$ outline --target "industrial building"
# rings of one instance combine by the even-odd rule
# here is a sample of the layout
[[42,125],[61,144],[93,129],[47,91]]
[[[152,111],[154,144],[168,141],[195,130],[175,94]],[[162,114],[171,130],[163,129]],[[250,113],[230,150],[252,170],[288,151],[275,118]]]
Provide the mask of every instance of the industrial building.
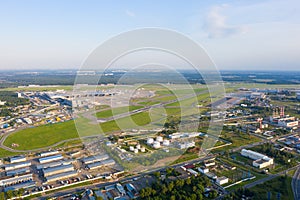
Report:
[[284,111],[284,107],[279,107],[281,108],[275,108],[273,111],[272,117],[271,115],[270,118],[270,122],[278,126],[289,128],[297,127],[299,123],[297,119],[295,117],[287,115],[285,115]]
[[205,174],[209,172],[209,168],[199,167],[198,166],[198,171],[203,174]]
[[107,159],[109,160],[100,161],[89,164],[86,166],[88,169],[92,170],[106,166],[114,165],[115,163],[115,161],[111,159]]
[[35,187],[36,185],[36,183],[34,181],[31,180],[17,184],[5,187],[4,190],[6,192],[10,190],[17,190],[22,188],[26,189],[28,188]]
[[59,160],[63,159],[63,156],[60,154],[56,155],[54,155],[46,157],[40,158],[39,157],[39,162],[42,164],[50,162]]
[[193,175],[196,176],[198,175],[198,172],[194,171],[196,170],[191,169],[187,169],[188,172]]
[[29,161],[24,161],[26,162],[21,162],[17,163],[4,165],[4,169],[7,171],[9,170],[13,170],[17,169],[31,166],[31,162]]
[[204,133],[199,132],[185,133],[175,132],[177,133],[170,134],[169,137],[171,139],[186,138],[193,138],[195,137],[204,135]]
[[22,174],[29,173],[30,172],[30,168],[28,167],[24,167],[26,168],[22,168],[14,170],[6,171],[6,176],[14,176]]
[[55,150],[51,151],[49,151],[40,153],[40,156],[43,157],[50,156],[54,155],[59,154],[59,151]]
[[94,163],[93,163],[86,165],[87,168],[91,170],[97,169],[102,167],[102,163],[100,162],[96,162]]
[[36,165],[36,166],[38,170],[43,169],[49,168],[50,167],[54,167],[62,165],[66,165],[71,164],[75,161],[73,159],[69,159],[67,160],[63,160],[52,162],[47,163],[43,164],[40,164]]
[[2,179],[0,181],[0,186],[5,186],[14,185],[25,181],[29,181],[33,179],[33,175],[31,174],[27,174],[25,175],[13,177]]
[[241,154],[242,156],[247,157],[253,160],[254,160],[252,164],[254,167],[263,168],[271,165],[274,164],[274,160],[273,159],[268,157],[268,156],[262,154],[251,150],[243,149],[242,148]]
[[68,171],[70,172],[66,172],[53,175],[49,176],[46,177],[47,183],[49,182],[53,182],[59,180],[61,180],[76,176],[78,175],[76,171]]
[[184,142],[178,143],[177,147],[180,149],[185,149],[190,148],[195,146],[195,142],[193,141],[186,141],[188,142]]
[[15,156],[10,158],[10,163],[14,163],[23,162],[27,160],[25,156]]
[[104,155],[96,155],[87,157],[82,159],[82,161],[84,164],[88,164],[101,161],[108,159],[110,157],[106,154],[102,154]]
[[229,181],[229,179],[227,177],[223,176],[222,177],[218,177],[216,180],[216,182],[218,185],[222,185],[228,183]]
[[106,159],[108,160],[104,160],[101,162],[103,166],[108,166],[116,164],[114,163],[116,162],[112,159]]
[[66,172],[73,171],[74,169],[73,165],[71,164],[67,165],[62,165],[54,167],[50,167],[50,168],[43,169],[44,176],[47,177],[45,176],[50,176],[61,173]]
[[128,184],[125,184],[125,188],[126,188],[128,192],[127,192],[130,198],[133,198],[131,199],[138,197],[138,193],[136,188],[130,183],[126,183]]

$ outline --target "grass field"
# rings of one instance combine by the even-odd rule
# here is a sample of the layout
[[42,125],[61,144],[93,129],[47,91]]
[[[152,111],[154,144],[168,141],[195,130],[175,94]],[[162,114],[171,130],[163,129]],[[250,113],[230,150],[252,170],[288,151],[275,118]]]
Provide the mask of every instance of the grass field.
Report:
[[278,199],[277,195],[280,193],[280,199],[283,200],[290,200],[294,199],[294,198],[291,186],[292,177],[288,176],[280,176],[273,179],[262,184],[255,186],[249,190],[255,192],[254,198],[252,199],[257,200],[264,199],[268,199],[268,192],[272,193],[271,194],[271,199]]
[[[76,127],[73,120],[65,122],[54,124],[50,124],[32,128],[25,129],[12,134],[5,139],[4,145],[10,147],[14,143],[20,145],[14,149],[23,150],[31,150],[46,147],[57,143],[63,140],[71,139],[79,137],[78,133],[80,133],[80,137],[101,134],[109,132],[116,131],[127,128],[136,128],[150,123],[151,120],[148,112],[142,112],[127,117],[121,118],[115,121],[111,121],[105,122],[100,124],[101,130],[98,124],[90,124],[88,120],[83,118],[76,119]],[[66,145],[74,143],[70,141],[71,142],[66,142]],[[1,151],[0,154],[1,157]]]
[[249,144],[261,141],[261,139],[252,135],[248,135],[244,133],[233,132],[231,131],[223,131],[220,137],[228,141],[232,142],[232,145],[219,148],[212,151],[214,153],[230,149],[237,147],[238,147]]
[[113,117],[111,116],[116,115],[128,112],[129,111],[137,110],[138,109],[143,108],[143,106],[123,106],[125,107],[120,107],[106,110],[99,112],[96,113],[96,116],[99,118],[104,118]]
[[0,158],[9,157],[10,156],[14,156],[19,154],[21,153],[8,151],[2,148],[0,148]]
[[52,145],[60,141],[72,138],[74,138],[78,137],[78,136],[74,123],[74,121],[69,121],[61,123],[45,125],[37,127],[25,129],[18,132],[14,133],[8,137],[7,138],[4,143],[5,146],[11,147],[11,143],[15,143],[19,145],[16,149],[27,150],[39,148],[47,146]]

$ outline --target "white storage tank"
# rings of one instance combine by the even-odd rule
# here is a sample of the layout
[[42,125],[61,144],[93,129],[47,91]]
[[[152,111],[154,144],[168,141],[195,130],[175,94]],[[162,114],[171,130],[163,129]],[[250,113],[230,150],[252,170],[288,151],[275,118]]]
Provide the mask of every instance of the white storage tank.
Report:
[[157,148],[155,149],[160,148],[160,142],[156,141],[153,143],[153,148]]
[[141,149],[141,145],[139,144],[137,144],[136,147],[137,149]]
[[163,142],[164,147],[165,146],[169,146],[170,145],[170,141],[165,139]]
[[146,151],[145,147],[141,147],[141,152],[145,152]]
[[134,153],[138,153],[138,149],[134,149]]
[[156,139],[157,142],[163,142],[163,137],[159,136],[157,136]]
[[153,138],[148,138],[147,140],[147,144],[153,144],[154,140]]

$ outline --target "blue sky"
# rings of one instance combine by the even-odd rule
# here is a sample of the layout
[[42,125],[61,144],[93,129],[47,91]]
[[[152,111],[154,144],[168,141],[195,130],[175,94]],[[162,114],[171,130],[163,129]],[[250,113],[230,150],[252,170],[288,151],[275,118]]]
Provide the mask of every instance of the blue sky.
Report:
[[0,43],[0,69],[35,69],[78,68],[91,51],[107,39],[121,32],[144,27],[158,27],[176,30],[192,38],[204,47],[220,69],[263,70],[300,70],[300,2],[295,0],[249,1],[182,1],[166,0],[162,1],[154,0],[121,0],[117,1],[85,0],[78,1],[74,0],[47,0],[43,1],[35,0],[10,0],[8,1],[0,1]]

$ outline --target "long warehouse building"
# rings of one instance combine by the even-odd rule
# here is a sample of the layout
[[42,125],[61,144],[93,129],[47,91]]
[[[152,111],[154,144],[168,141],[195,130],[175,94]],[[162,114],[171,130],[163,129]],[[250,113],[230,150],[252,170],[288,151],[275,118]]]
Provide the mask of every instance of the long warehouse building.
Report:
[[87,168],[91,170],[92,170],[103,167],[113,165],[115,164],[115,161],[113,159],[110,159],[102,161],[92,163],[87,165]]
[[43,172],[45,177],[61,173],[66,172],[73,171],[74,169],[74,168],[72,164],[68,164],[70,165],[62,165],[54,167],[50,167],[50,168],[43,169]]
[[0,186],[4,186],[13,185],[20,183],[20,182],[29,181],[33,179],[33,175],[31,174],[25,174],[27,175],[18,176],[4,179],[0,180]]
[[11,185],[4,188],[5,193],[6,192],[10,190],[17,190],[22,188],[25,189],[29,188],[34,187],[36,186],[36,182],[31,180],[24,182],[16,184],[17,185]]
[[7,171],[9,170],[13,170],[17,169],[31,166],[31,162],[29,161],[24,161],[26,162],[21,162],[17,163],[4,165],[4,169]]
[[75,161],[73,159],[69,159],[67,160],[63,160],[51,162],[42,164],[39,164],[36,166],[38,170],[43,169],[50,168],[48,167],[53,167],[61,165],[64,165],[73,164],[71,163]]
[[70,171],[68,172],[57,174],[50,176],[46,177],[47,183],[49,182],[53,182],[58,180],[62,180],[68,178],[73,177],[78,175],[76,171]]
[[25,168],[16,169],[14,170],[6,171],[6,176],[13,176],[22,174],[29,173],[30,172],[30,168],[29,167],[25,167]]
[[39,163],[43,164],[46,163],[55,161],[63,159],[63,156],[60,154],[56,155],[46,157],[40,158],[39,159]]
[[87,165],[88,164],[101,161],[108,159],[110,157],[106,154],[102,154],[104,155],[96,155],[87,157],[82,159],[82,162]]
[[57,154],[59,154],[59,151],[55,150],[51,151],[49,151],[40,153],[41,158],[42,157],[51,156]]
[[10,163],[14,163],[23,162],[27,160],[25,156],[15,156],[10,158]]

